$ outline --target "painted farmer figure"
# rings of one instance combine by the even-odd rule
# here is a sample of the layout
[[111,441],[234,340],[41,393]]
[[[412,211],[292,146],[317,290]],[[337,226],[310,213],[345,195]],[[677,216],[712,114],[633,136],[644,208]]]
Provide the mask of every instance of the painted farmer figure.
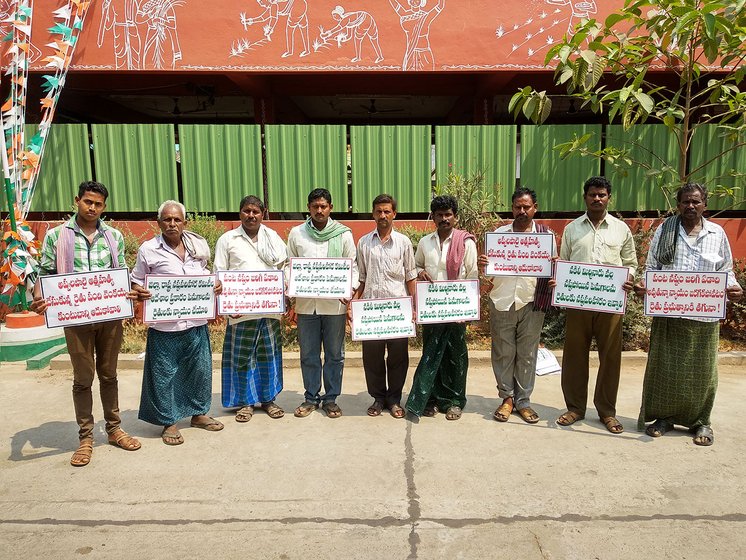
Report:
[[[417,416],[434,416],[438,410],[445,412],[447,420],[458,420],[466,403],[466,379],[468,367],[468,350],[466,344],[466,326],[464,322],[423,324],[423,344],[422,357],[415,372],[412,386],[406,406],[407,411]],[[418,245],[415,256],[419,280],[428,282],[448,280],[478,279],[476,240],[472,234],[455,228],[458,211],[458,202],[453,196],[436,196],[431,202],[431,214],[437,231],[422,238]]]
[[[637,429],[644,430],[646,421],[654,421],[645,430],[651,437],[659,437],[678,424],[689,428],[694,434],[693,442],[701,447],[714,444],[714,435],[709,422],[718,383],[717,361],[719,340],[719,318],[685,317],[654,317],[652,321],[649,352],[643,387],[642,402]],[[729,301],[739,301],[744,294],[734,275],[731,249],[724,231],[720,226],[702,217],[707,205],[707,189],[698,183],[688,183],[677,190],[677,214],[666,219],[654,234],[647,257],[646,270],[669,270],[693,272],[727,272],[726,294]],[[645,294],[644,279],[634,287],[639,296]]]
[[[109,443],[129,451],[140,450],[141,443],[122,430],[118,400],[117,364],[123,333],[122,320],[115,320],[65,328],[64,332],[73,370],[73,401],[79,432],[79,447],[71,457],[71,466],[86,466],[90,461],[93,449],[94,429],[92,387],[94,376],[98,375],[100,395]],[[40,267],[40,275],[61,274],[102,270],[113,268],[126,268],[124,239],[121,233],[106,224],[99,218],[106,207],[108,191],[102,183],[88,181],[80,184],[75,202],[76,212],[70,220],[48,231],[44,239]],[[31,310],[41,313],[46,311],[47,306],[37,289]],[[127,297],[137,299],[133,290]]]
[[[592,339],[596,339],[600,363],[598,371],[593,401],[600,419],[610,433],[621,434],[625,428],[616,418],[616,405],[621,365],[622,337],[622,315],[577,309],[566,309],[566,336],[564,344],[561,383],[567,409],[557,420],[558,425],[568,426],[585,417],[586,412],[589,374],[589,355]],[[633,237],[627,225],[607,212],[612,186],[605,177],[591,177],[584,183],[584,199],[587,209],[586,213],[569,224],[564,230],[560,250],[560,259],[576,262],[629,267],[629,276],[623,287],[626,292],[632,291],[632,282],[637,266],[636,252]]]
[[322,39],[336,38],[339,44],[354,38],[355,55],[351,62],[361,61],[363,40],[368,37],[376,55],[375,62],[380,62],[384,59],[379,42],[379,36],[378,27],[375,20],[368,12],[362,11],[345,12],[343,7],[338,5],[330,12],[337,23],[331,28],[320,34]]
[[408,7],[404,7],[398,0],[389,0],[390,4],[400,18],[400,24],[405,34],[406,48],[402,63],[402,71],[412,70],[417,71],[435,69],[435,62],[430,42],[430,27],[432,23],[441,13],[445,6],[445,0],[440,0],[431,8],[425,9],[428,0],[407,0]]
[[[357,257],[360,283],[354,297],[365,299],[414,297],[417,274],[412,243],[408,237],[394,230],[393,223],[396,216],[396,201],[391,195],[381,194],[374,199],[372,205],[373,217],[376,222],[376,229],[361,238],[358,244]],[[368,340],[362,342],[363,363],[368,391],[374,401],[367,411],[368,416],[379,416],[383,409],[388,409],[394,418],[403,418],[405,413],[400,403],[409,363],[407,337],[384,340]]]
[[[302,376],[305,390],[304,401],[294,411],[295,417],[306,417],[321,405],[329,418],[337,418],[343,414],[336,401],[341,392],[344,363],[344,341],[348,301],[337,299],[316,299],[297,297],[293,312],[297,317]],[[287,243],[288,257],[322,258],[352,258],[352,288],[356,290],[358,279],[354,239],[349,228],[329,217],[333,208],[331,195],[327,189],[320,188],[312,190],[308,197],[309,217],[306,222],[293,228],[289,234]],[[322,367],[321,354],[322,345],[324,353],[324,362]],[[321,395],[322,378],[325,394]]]
[[[180,445],[185,441],[176,424],[181,420],[191,416],[190,426],[211,431],[223,430],[223,424],[208,415],[211,406],[212,386],[212,357],[207,322],[204,318],[153,323],[148,327],[141,397],[138,418],[146,422],[163,427],[161,438],[166,445]],[[147,274],[168,276],[199,275],[210,274],[208,267],[210,250],[206,240],[197,234],[185,230],[186,214],[183,204],[171,200],[163,203],[158,210],[158,222],[161,234],[141,245],[132,274],[132,282],[142,301],[150,299],[151,293],[143,287]],[[220,284],[216,283],[215,294],[220,295]]]
[[[236,422],[248,422],[252,417],[255,405],[259,405],[272,418],[281,418],[285,413],[274,401],[283,388],[281,315],[275,314],[232,315],[228,319],[222,354],[222,403],[225,408],[240,407],[235,416]],[[282,270],[287,260],[287,252],[285,244],[276,232],[262,224],[265,208],[264,204],[258,197],[250,195],[241,199],[239,215],[241,225],[221,236],[216,245],[214,264],[214,271],[242,270],[249,271]]]
[[[539,422],[539,416],[531,407],[530,399],[534,388],[537,353],[545,312],[550,308],[552,291],[549,287],[549,278],[541,278],[521,276],[500,276],[493,278],[490,299],[491,360],[499,395],[503,400],[493,415],[496,421],[507,422],[514,409],[525,422],[533,424]],[[547,233],[551,231],[546,227],[535,222],[533,218],[538,208],[535,190],[520,188],[512,194],[512,210],[514,221],[510,224],[496,228],[496,232]],[[479,255],[479,265],[483,267],[488,263],[487,255]],[[551,255],[557,255],[555,246]]]

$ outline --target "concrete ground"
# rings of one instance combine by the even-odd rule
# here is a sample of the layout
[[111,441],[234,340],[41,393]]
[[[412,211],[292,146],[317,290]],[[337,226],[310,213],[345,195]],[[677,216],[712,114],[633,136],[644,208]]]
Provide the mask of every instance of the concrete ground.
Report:
[[527,425],[514,415],[506,425],[490,419],[497,403],[492,371],[483,359],[469,370],[468,405],[461,421],[447,422],[442,414],[416,422],[365,416],[369,403],[361,367],[348,367],[339,401],[345,416],[332,421],[319,412],[300,420],[291,415],[303,396],[299,369],[285,370],[286,388],[277,401],[289,414],[277,421],[258,411],[249,424],[237,424],[220,404],[219,374],[214,375],[213,415],[225,422],[225,430],[215,433],[184,427],[185,445],[170,448],[161,443],[159,429],[137,420],[141,370],[120,370],[120,401],[124,427],[142,440],[142,449],[131,453],[106,445],[99,405],[96,397],[97,434],[92,463],[82,469],[68,464],[77,442],[68,370],[25,371],[21,365],[0,365],[0,506],[0,559],[49,558],[233,559],[368,558],[674,559],[740,559],[746,557],[746,476],[743,468],[746,382],[743,365],[721,365],[720,387],[712,421],[717,441],[711,448],[695,447],[688,432],[679,429],[656,440],[635,431],[644,367],[633,361],[623,367],[618,414],[626,429],[624,435],[610,435],[592,414],[571,428],[559,428],[553,421],[563,408],[559,375],[537,379],[534,404],[542,419],[538,425]]

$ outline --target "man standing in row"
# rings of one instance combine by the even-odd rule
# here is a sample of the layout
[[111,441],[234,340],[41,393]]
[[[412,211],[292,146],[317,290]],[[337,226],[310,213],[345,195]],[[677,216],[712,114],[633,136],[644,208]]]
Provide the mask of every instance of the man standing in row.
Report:
[[[126,433],[121,427],[118,398],[117,363],[123,335],[122,320],[114,320],[73,327],[65,327],[64,332],[73,370],[73,402],[79,430],[79,447],[72,456],[70,465],[79,467],[89,464],[92,455],[94,420],[92,409],[92,386],[94,375],[98,374],[101,403],[104,413],[109,443],[131,452],[141,448],[140,442]],[[104,270],[111,268],[126,268],[124,239],[121,233],[105,224],[100,218],[106,207],[109,192],[103,184],[91,180],[80,184],[75,202],[76,212],[69,221],[48,231],[44,239],[40,267],[40,276]],[[48,307],[42,298],[39,283],[31,310],[43,314]],[[130,292],[130,299],[137,299],[135,292]]]
[[[397,298],[415,295],[415,282],[417,274],[412,243],[406,236],[394,230],[393,223],[396,216],[396,200],[388,194],[381,194],[373,200],[373,217],[376,222],[376,229],[359,240],[357,259],[360,283],[354,297],[358,299]],[[367,411],[368,416],[379,416],[385,407],[394,418],[403,418],[405,413],[400,403],[409,363],[407,337],[387,340],[367,340],[362,342],[363,363],[368,391],[374,401]],[[387,350],[389,354],[383,359]]]
[[[224,407],[240,407],[235,416],[236,422],[248,422],[253,415],[254,405],[258,404],[272,418],[281,418],[285,412],[273,401],[283,389],[281,316],[274,314],[262,315],[253,314],[229,316],[222,353],[222,403]],[[239,215],[241,225],[221,236],[216,244],[214,264],[214,271],[242,270],[247,271],[282,270],[287,260],[287,252],[285,244],[276,232],[262,224],[265,211],[264,203],[256,196],[248,195],[241,200]]]
[[[407,411],[417,416],[434,416],[438,410],[445,411],[447,420],[459,420],[466,402],[466,378],[468,367],[468,351],[466,343],[466,326],[464,322],[423,325],[423,344],[422,357],[415,372],[411,391],[406,405]],[[419,281],[478,279],[476,240],[469,232],[455,229],[458,211],[458,202],[453,196],[435,196],[431,202],[430,209],[437,231],[422,238],[418,245],[415,257]]]
[[[645,431],[651,437],[659,437],[679,423],[694,432],[693,442],[701,447],[714,444],[714,435],[710,425],[710,416],[713,406],[718,382],[717,359],[719,340],[719,319],[696,317],[654,317],[652,321],[649,352],[643,387],[642,402],[637,429],[645,429],[645,422],[654,420]],[[739,301],[744,294],[733,273],[731,248],[724,231],[720,226],[703,218],[703,213],[707,206],[707,189],[698,183],[688,183],[677,190],[677,214],[666,219],[656,232],[651,243],[646,264],[646,270],[667,270],[701,272],[727,272],[726,294],[729,301]],[[642,297],[645,293],[644,280],[635,285],[635,292]]]
[[[221,422],[207,415],[211,407],[212,385],[212,357],[207,322],[202,318],[152,323],[148,328],[140,405],[138,418],[152,424],[163,427],[161,438],[166,445],[181,445],[185,440],[176,425],[182,418],[191,417],[190,426],[216,432],[224,428]],[[141,245],[131,277],[133,287],[143,301],[151,298],[151,293],[144,288],[146,275],[181,276],[195,276],[211,274],[207,267],[210,256],[210,249],[206,240],[197,234],[185,230],[186,214],[184,206],[176,201],[170,200],[163,203],[158,210],[158,222],[161,234]],[[220,295],[221,287],[218,281],[214,287],[215,295]]]
[[[520,276],[498,276],[493,279],[490,299],[491,360],[499,395],[504,400],[492,416],[498,421],[506,423],[514,409],[525,422],[533,424],[539,422],[539,415],[531,408],[530,399],[534,386],[538,347],[545,313],[550,308],[552,291],[548,284],[550,279]],[[519,188],[512,194],[512,211],[514,220],[511,224],[497,228],[496,232],[546,233],[550,231],[547,227],[535,222],[533,218],[538,209],[535,191],[527,188]],[[488,264],[487,255],[479,255],[479,265],[483,267]],[[557,255],[555,246],[551,255]]]
[[[594,404],[601,420],[609,432],[616,434],[623,433],[624,427],[616,418],[616,403],[620,376],[622,343],[622,315],[610,313],[575,309],[566,309],[566,335],[564,344],[561,383],[568,410],[556,420],[559,425],[568,426],[584,418],[586,413],[589,372],[589,354],[592,338],[596,340],[600,360],[594,396]],[[610,200],[612,187],[605,177],[591,177],[584,183],[584,196],[587,212],[569,224],[564,230],[560,250],[560,259],[575,262],[629,267],[629,276],[623,287],[629,293],[632,289],[637,264],[636,252],[632,234],[624,222],[608,214],[607,209]]]
[[[346,320],[347,301],[336,299],[315,299],[298,297],[295,302],[294,311],[297,316],[302,375],[305,391],[303,403],[297,407],[294,413],[295,417],[306,417],[321,405],[329,418],[339,418],[342,412],[336,401],[341,392],[344,358],[344,343]],[[323,258],[352,258],[352,290],[357,288],[357,278],[356,251],[353,237],[349,228],[329,217],[333,208],[331,193],[326,189],[320,188],[312,190],[308,197],[308,208],[310,215],[306,222],[293,228],[289,234],[287,243],[288,257]],[[323,344],[324,361],[323,368],[320,355]],[[322,375],[325,393],[320,395]]]

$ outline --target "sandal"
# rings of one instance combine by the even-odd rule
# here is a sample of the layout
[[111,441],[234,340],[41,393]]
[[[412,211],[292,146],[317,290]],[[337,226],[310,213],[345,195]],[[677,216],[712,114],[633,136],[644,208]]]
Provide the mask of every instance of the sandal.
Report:
[[452,406],[447,409],[446,415],[446,420],[457,420],[461,418],[462,414],[462,409],[457,406]]
[[526,422],[530,424],[536,424],[540,419],[537,413],[530,407],[526,407],[518,409],[517,408],[517,412],[522,419]]
[[132,437],[119,427],[118,429],[108,435],[108,442],[112,445],[128,451],[135,451],[141,448],[141,443],[136,438]]
[[178,429],[175,430],[175,432],[166,432],[172,426],[168,426],[163,429],[161,436],[163,443],[167,445],[173,446],[180,445],[184,443],[183,437]]
[[236,422],[243,423],[250,421],[253,416],[254,410],[253,406],[245,406],[236,411],[235,418]]
[[368,407],[367,412],[368,416],[375,417],[381,415],[383,408],[383,403],[379,401],[375,401],[372,405]]
[[437,406],[433,405],[434,406],[427,406],[423,411],[422,416],[427,417],[435,417],[438,412],[438,410]]
[[513,403],[512,399],[508,398],[503,400],[503,402],[493,414],[494,419],[500,422],[507,422],[513,410]]
[[87,439],[80,440],[78,449],[73,454],[70,461],[70,464],[75,467],[80,467],[88,465],[92,456],[93,444],[93,438],[85,438]]
[[273,401],[261,404],[261,408],[265,411],[268,416],[273,419],[278,419],[283,417],[285,413],[283,409]]
[[693,443],[700,446],[709,446],[713,445],[714,441],[714,434],[712,429],[708,426],[700,426],[696,431],[693,439]]
[[398,404],[394,404],[389,407],[389,408],[391,416],[398,419],[404,418],[405,414],[405,410]]
[[569,426],[573,424],[578,421],[583,419],[583,416],[575,412],[569,410],[560,416],[559,416],[556,421],[557,424],[563,426]]
[[335,402],[331,401],[323,404],[322,408],[326,413],[328,418],[339,418],[342,414],[342,410]]
[[300,405],[296,408],[294,412],[294,416],[301,418],[307,416],[320,407],[317,403],[306,401]]
[[657,419],[651,424],[646,427],[645,432],[648,436],[656,438],[661,436],[667,432],[673,429],[673,424],[664,419]]
[[209,431],[219,431],[223,429],[224,425],[219,421],[213,418],[208,416],[208,422],[195,422],[193,418],[190,423],[191,427],[203,429]]
[[615,417],[611,416],[609,417],[601,418],[602,423],[605,425],[607,430],[611,433],[615,434],[619,434],[623,432],[625,427],[621,424]]

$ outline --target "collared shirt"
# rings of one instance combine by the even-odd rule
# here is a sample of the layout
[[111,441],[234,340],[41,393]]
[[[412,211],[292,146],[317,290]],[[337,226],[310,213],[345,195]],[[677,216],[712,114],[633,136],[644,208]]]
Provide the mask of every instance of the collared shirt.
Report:
[[[272,238],[273,246],[283,249],[283,254],[278,256],[279,263],[275,268],[259,257],[258,243],[252,240],[241,226],[227,232],[220,237],[216,243],[213,267],[214,271],[241,270],[251,271],[268,270],[282,270],[287,260],[287,254],[284,243],[278,234],[273,230],[262,225],[266,234]],[[238,319],[228,318],[229,324],[235,324],[247,320],[258,320],[263,318],[276,319],[281,319],[281,314],[251,314],[242,316]]]
[[[658,262],[656,256],[663,228],[659,227],[656,231],[651,242],[646,263],[645,270],[671,270],[701,272],[727,272],[727,287],[736,286],[738,283],[733,271],[732,254],[728,239],[722,227],[702,217],[702,228],[696,237],[689,237],[681,224],[679,228],[673,264],[665,265]],[[685,317],[688,319],[703,322],[718,322],[717,318]]]
[[[508,311],[514,303],[515,309],[517,311],[533,301],[538,279],[536,277],[520,276],[498,276],[493,278],[493,287],[490,293],[490,297],[497,311]],[[508,225],[499,227],[494,231],[498,233],[507,232],[513,232],[513,223]],[[537,232],[536,225],[532,219],[531,230],[532,234]],[[556,242],[553,238],[553,248],[552,252],[553,256],[557,254]]]
[[[422,238],[419,243],[415,255],[415,261],[418,271],[425,270],[433,280],[448,280],[446,268],[446,261],[452,238],[453,232],[443,243],[442,249],[437,231]],[[465,244],[465,251],[461,267],[459,271],[459,279],[478,279],[476,243],[470,238]]]
[[[155,275],[201,275],[210,274],[206,261],[195,258],[187,251],[183,262],[178,254],[164,241],[162,235],[158,236],[143,243],[138,251],[136,263],[131,274],[131,281],[144,287],[146,274]],[[149,328],[164,332],[177,332],[207,324],[207,320],[180,320],[149,324]]]
[[397,297],[407,297],[406,282],[417,278],[413,246],[408,237],[394,230],[386,241],[382,243],[377,229],[359,239],[357,250],[357,261],[360,281],[365,283],[362,299]]
[[57,274],[57,256],[56,247],[59,240],[62,228],[71,228],[75,231],[74,242],[73,272],[87,272],[112,268],[112,257],[106,240],[103,233],[106,230],[111,231],[113,236],[117,243],[118,255],[118,267],[126,268],[124,238],[119,231],[98,220],[97,230],[92,241],[89,241],[76,222],[77,213],[68,221],[48,231],[45,235],[40,262],[40,275]]
[[627,266],[634,277],[637,266],[636,250],[631,232],[625,223],[607,213],[596,229],[586,213],[567,225],[563,233],[560,254],[560,260],[615,266]]
[[[305,223],[292,228],[288,236],[287,247],[289,257],[316,258],[328,258],[328,242],[317,241],[308,234]],[[298,297],[295,302],[295,311],[299,314],[336,315],[346,314],[346,306],[337,299],[315,299]],[[352,259],[352,288],[354,292],[358,284],[358,272],[356,260],[356,252],[354,240],[351,231],[347,231],[342,234],[342,257]],[[328,223],[332,223],[331,217]]]

